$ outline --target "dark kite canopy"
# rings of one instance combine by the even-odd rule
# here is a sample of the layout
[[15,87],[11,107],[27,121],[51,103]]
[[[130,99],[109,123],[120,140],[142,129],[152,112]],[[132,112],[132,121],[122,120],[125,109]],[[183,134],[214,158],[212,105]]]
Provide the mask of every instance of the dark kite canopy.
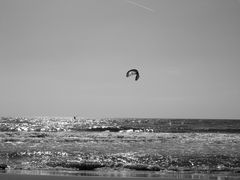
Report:
[[137,69],[133,69],[129,70],[126,74],[126,78],[127,77],[134,75],[135,75],[135,81],[137,81],[138,80],[140,76],[139,77],[139,73]]

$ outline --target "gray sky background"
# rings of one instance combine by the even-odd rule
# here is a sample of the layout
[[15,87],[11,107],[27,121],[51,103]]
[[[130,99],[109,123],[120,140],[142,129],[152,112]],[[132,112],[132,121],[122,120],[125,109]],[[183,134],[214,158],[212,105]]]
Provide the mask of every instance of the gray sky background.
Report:
[[[150,117],[173,118],[240,118],[240,2],[236,0],[113,0],[0,0],[0,116],[23,116],[70,116],[77,115],[85,117]],[[135,82],[133,77],[126,78],[125,73],[132,68],[137,68],[140,72],[140,79]]]

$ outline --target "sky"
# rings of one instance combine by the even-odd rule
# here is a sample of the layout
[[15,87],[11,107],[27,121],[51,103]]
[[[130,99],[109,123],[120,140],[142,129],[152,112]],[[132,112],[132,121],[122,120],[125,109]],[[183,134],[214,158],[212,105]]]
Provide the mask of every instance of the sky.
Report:
[[[69,116],[92,117],[140,117],[163,118],[240,118],[240,22],[240,1],[235,0],[78,0],[0,0],[0,116]],[[140,71],[140,79],[136,82],[133,77],[126,78],[126,72],[134,67]]]

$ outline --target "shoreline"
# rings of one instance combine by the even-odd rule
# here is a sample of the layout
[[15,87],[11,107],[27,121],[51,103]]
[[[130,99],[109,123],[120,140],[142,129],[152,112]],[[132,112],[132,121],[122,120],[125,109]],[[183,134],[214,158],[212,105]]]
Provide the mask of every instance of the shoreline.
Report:
[[[174,179],[219,179],[223,180],[228,179],[240,179],[240,133],[201,133],[197,130],[204,130],[208,131],[219,130],[235,130],[240,132],[240,122],[226,122],[200,121],[196,122],[192,120],[177,121],[173,120],[127,119],[118,120],[114,119],[97,120],[89,119],[72,121],[67,119],[23,119],[1,119],[0,126],[0,173],[2,172],[0,179],[18,179],[24,176],[45,179],[49,177],[63,177],[68,179],[74,177],[85,179],[90,177],[95,179],[111,177],[112,178],[139,179],[143,178]],[[166,131],[180,131],[173,133],[159,132],[163,130]],[[195,131],[191,133],[181,133],[184,131]]]
[[105,172],[89,171],[74,171],[50,170],[52,171],[46,170],[9,170],[5,171],[0,171],[0,180],[28,180],[32,179],[43,180],[49,180],[60,179],[74,180],[78,179],[83,180],[94,180],[113,179],[118,180],[122,179],[129,180],[141,180],[145,179],[152,180],[160,179],[177,180],[191,180],[195,179],[202,180],[214,179],[229,180],[235,180],[240,178],[240,174],[236,173],[222,171],[222,172],[211,173],[207,172],[175,172],[163,171],[157,172],[135,171],[109,171]]
[[[85,176],[86,177],[80,176],[59,176],[41,175],[25,175],[7,174],[1,174],[0,172],[0,179],[3,180],[33,180],[31,179],[38,180],[66,180],[64,179],[71,180],[101,180],[110,179],[121,180],[124,178],[118,177],[103,177]],[[126,177],[125,180],[134,180],[132,179],[138,180],[142,180],[146,179],[146,177],[137,178],[131,177]],[[149,180],[155,180],[158,178],[147,178]],[[174,178],[172,179],[167,179],[170,180],[177,180]]]
[[[65,180],[63,179],[72,180],[97,180],[112,179],[113,177],[103,177],[85,176],[63,176],[45,175],[28,175],[6,174],[1,174],[0,172],[0,179],[3,180],[33,180],[31,179],[40,180],[55,180],[53,179],[60,180]],[[114,177],[114,178],[115,180],[119,180],[123,178]],[[140,180],[146,179],[144,177],[142,178],[136,178]],[[149,180],[154,180],[157,178],[149,178]],[[137,179],[135,178],[124,178],[127,179]]]
[[174,171],[177,173],[204,173],[208,174],[225,172],[227,174],[240,174],[240,155],[239,151],[240,145],[240,135],[230,134],[226,134],[178,133],[139,133],[131,132],[127,133],[101,132],[55,132],[49,133],[31,132],[5,133],[1,132],[0,135],[2,142],[0,145],[0,163],[7,173],[12,173],[17,171],[31,173],[36,170],[37,174],[46,170],[60,173],[75,170],[73,173],[79,173],[88,170],[86,174],[94,171],[94,176],[102,176],[110,172],[111,176],[118,176],[123,177],[122,174],[127,173],[129,178],[133,176],[129,173],[134,171],[138,172],[143,171],[144,177],[154,173],[158,176],[163,172]]

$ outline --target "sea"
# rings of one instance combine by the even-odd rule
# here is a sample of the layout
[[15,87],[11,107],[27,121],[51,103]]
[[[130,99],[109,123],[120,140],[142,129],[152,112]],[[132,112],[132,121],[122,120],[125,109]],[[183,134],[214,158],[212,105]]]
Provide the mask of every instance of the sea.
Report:
[[139,177],[150,177],[184,179],[214,179],[218,180],[233,179],[240,179],[240,120],[234,119],[188,119],[134,118],[94,118],[72,117],[1,117],[0,122],[0,173],[74,176]]

